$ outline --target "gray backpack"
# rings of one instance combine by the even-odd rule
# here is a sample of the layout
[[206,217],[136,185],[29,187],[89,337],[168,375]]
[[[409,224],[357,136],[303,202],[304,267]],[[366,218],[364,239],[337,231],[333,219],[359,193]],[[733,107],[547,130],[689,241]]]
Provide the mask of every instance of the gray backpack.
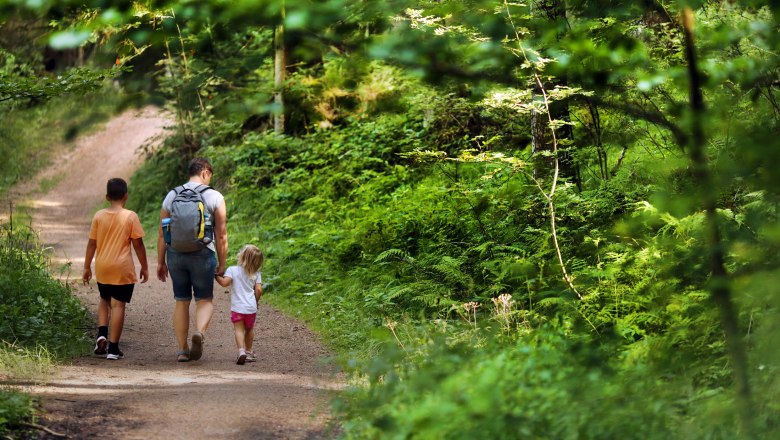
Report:
[[206,191],[213,188],[203,185],[191,189],[181,186],[174,188],[175,196],[172,202],[170,214],[170,246],[174,251],[185,253],[195,252],[203,249],[213,240],[209,218],[202,195]]

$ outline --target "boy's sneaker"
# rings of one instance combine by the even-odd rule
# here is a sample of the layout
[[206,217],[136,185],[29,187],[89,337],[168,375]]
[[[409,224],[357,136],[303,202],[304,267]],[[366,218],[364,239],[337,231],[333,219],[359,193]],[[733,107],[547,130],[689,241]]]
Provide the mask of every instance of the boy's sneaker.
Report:
[[257,357],[253,350],[248,352],[246,352],[246,362],[255,362],[257,361]]
[[118,350],[118,352],[114,354],[115,353],[109,353],[106,355],[106,359],[109,360],[114,360],[123,359],[124,355],[124,353],[120,350]]
[[94,350],[94,354],[99,355],[105,355],[107,352],[106,348],[108,343],[107,339],[103,336],[99,336],[96,341],[96,344]]

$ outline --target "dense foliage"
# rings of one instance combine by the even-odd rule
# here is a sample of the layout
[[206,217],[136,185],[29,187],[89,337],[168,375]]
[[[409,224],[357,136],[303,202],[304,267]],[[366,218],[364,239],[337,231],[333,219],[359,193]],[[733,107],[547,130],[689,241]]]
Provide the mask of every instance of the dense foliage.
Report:
[[28,229],[17,225],[15,232],[9,224],[5,224],[0,231],[0,282],[3,287],[0,291],[0,311],[5,318],[0,323],[0,340],[7,342],[19,347],[34,348],[38,346],[44,346],[58,357],[65,358],[81,353],[85,347],[86,335],[84,330],[89,322],[85,307],[70,293],[69,288],[49,275],[49,261],[46,251],[40,248],[35,235]]
[[[778,293],[777,152],[780,35],[777,31],[778,6],[749,1],[643,2],[532,1],[527,4],[500,1],[316,2],[287,0],[284,11],[279,2],[150,3],[98,11],[58,35],[84,47],[92,35],[113,35],[104,46],[141,72],[119,77],[127,90],[164,100],[177,117],[177,130],[133,179],[135,208],[153,226],[164,191],[184,178],[184,158],[200,154],[213,158],[217,186],[227,193],[232,248],[251,241],[265,250],[268,260],[264,276],[269,300],[322,330],[355,375],[355,385],[335,402],[346,438],[770,438],[778,435],[777,328]],[[274,28],[283,24],[287,77],[281,86],[273,85]],[[284,133],[272,133],[273,117],[285,116]],[[282,108],[272,98],[283,94]]]
[[[41,248],[34,233],[27,228],[11,222],[0,225],[0,316],[4,316],[0,323],[0,377],[4,379],[40,380],[53,359],[68,359],[85,352],[90,342],[85,331],[90,322],[86,308],[70,293],[70,289],[50,276],[48,254]],[[30,421],[34,415],[34,402],[32,398],[12,388],[2,387],[0,391],[0,434]]]

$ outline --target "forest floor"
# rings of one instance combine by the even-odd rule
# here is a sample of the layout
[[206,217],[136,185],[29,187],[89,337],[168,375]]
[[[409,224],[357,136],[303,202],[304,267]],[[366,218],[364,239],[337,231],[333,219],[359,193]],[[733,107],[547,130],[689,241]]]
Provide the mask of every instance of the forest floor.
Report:
[[[255,336],[256,363],[235,365],[236,349],[229,314],[229,292],[215,284],[215,313],[204,339],[204,354],[200,361],[176,363],[176,347],[171,317],[174,304],[170,282],[162,283],[156,279],[156,254],[148,248],[150,281],[137,285],[132,300],[127,307],[125,326],[120,345],[125,354],[125,359],[114,361],[93,355],[76,358],[71,364],[58,366],[46,383],[27,386],[26,390],[41,398],[42,414],[38,423],[75,439],[119,438],[126,439],[197,438],[222,439],[312,439],[329,437],[331,433],[328,397],[343,385],[343,380],[325,360],[329,354],[316,336],[302,324],[261,302]],[[113,118],[102,129],[76,140],[74,144],[58,153],[59,160],[39,175],[11,191],[12,197],[31,214],[33,228],[39,232],[43,243],[53,250],[53,272],[74,287],[74,294],[95,314],[99,295],[94,280],[86,286],[80,282],[89,227],[93,213],[103,205],[106,181],[113,176],[128,179],[143,159],[138,149],[151,139],[160,138],[170,121],[155,109],[127,111]],[[147,231],[146,246],[154,245],[157,236]],[[39,438],[57,438],[42,432]]]

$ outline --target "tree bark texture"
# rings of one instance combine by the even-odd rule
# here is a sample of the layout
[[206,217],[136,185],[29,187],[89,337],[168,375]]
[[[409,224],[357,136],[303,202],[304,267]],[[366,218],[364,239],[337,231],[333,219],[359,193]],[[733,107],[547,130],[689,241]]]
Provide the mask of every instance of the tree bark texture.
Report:
[[[285,127],[284,100],[283,88],[286,75],[286,48],[284,42],[284,24],[279,24],[275,30],[274,47],[274,85],[275,89],[274,98],[274,102],[277,108],[274,118],[274,133],[284,133]],[[281,16],[284,18],[284,9]]]

